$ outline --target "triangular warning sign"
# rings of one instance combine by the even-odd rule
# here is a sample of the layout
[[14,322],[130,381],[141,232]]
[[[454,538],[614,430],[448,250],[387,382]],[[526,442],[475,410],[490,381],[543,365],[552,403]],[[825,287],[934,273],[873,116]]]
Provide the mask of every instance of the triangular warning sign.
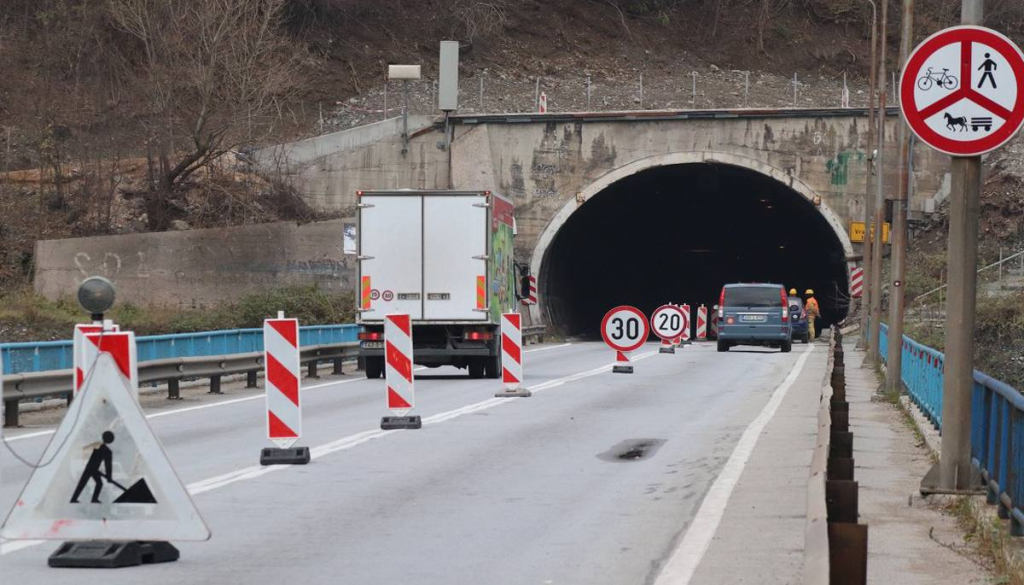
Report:
[[62,421],[0,530],[5,539],[36,539],[69,540],[92,539],[172,541],[208,540],[210,533],[184,486],[177,476],[133,395],[130,384],[109,354],[101,353],[95,367]]

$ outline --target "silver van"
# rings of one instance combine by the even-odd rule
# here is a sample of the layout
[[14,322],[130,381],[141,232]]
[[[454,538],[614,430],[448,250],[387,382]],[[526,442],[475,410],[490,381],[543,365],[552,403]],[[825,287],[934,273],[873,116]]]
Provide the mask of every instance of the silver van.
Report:
[[727,284],[722,289],[718,305],[718,331],[717,350],[722,353],[737,345],[755,345],[781,348],[781,352],[790,352],[792,347],[792,324],[789,314],[787,290],[780,284]]

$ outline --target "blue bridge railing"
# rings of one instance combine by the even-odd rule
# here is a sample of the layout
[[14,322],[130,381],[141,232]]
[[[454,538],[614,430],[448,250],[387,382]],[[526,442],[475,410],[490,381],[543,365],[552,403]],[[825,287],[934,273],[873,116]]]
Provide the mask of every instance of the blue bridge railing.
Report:
[[[1017,536],[1024,535],[1024,477],[1020,477],[1024,464],[1024,396],[1015,388],[975,369],[973,376],[971,436],[971,450],[972,462],[979,467],[986,482],[989,504],[999,504],[1002,517],[1011,517],[1011,533]],[[944,354],[904,335],[902,350],[902,381],[908,394],[937,429],[942,429],[942,404],[944,372]],[[882,323],[878,348],[883,361],[886,359],[887,327]]]
[[[262,329],[247,329],[223,330],[195,333],[146,336],[136,337],[138,361],[145,361],[169,358],[210,356],[263,351]],[[61,341],[0,344],[0,350],[3,356],[3,374],[12,374],[72,368],[72,340]],[[300,346],[306,346],[352,342],[356,341],[360,327],[353,324],[340,325],[308,326],[300,328]]]

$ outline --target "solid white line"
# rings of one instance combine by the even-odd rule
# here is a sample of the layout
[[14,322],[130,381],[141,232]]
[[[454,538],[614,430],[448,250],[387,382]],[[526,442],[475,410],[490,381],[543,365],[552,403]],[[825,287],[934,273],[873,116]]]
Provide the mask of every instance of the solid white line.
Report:
[[[260,394],[234,399],[220,401],[207,404],[161,411],[146,415],[147,419],[158,418],[178,414],[241,403],[265,398],[265,391]],[[7,442],[12,442],[55,434],[55,429],[33,432],[4,437]],[[310,386],[301,386],[302,391],[319,389],[327,387],[368,380],[362,376],[354,379],[329,382]],[[562,348],[572,345],[570,342],[559,345],[549,346],[526,351],[525,353],[530,353]],[[413,371],[419,371],[429,368],[419,367]]]
[[776,389],[762,411],[747,427],[727,461],[706,495],[691,524],[656,580],[654,585],[688,585],[705,554],[718,528],[732,493],[751,455],[764,428],[772,418],[787,392],[800,374],[811,352],[812,345],[808,345],[786,378]]
[[[245,480],[257,478],[272,472],[286,470],[289,466],[266,466],[254,465],[192,483],[186,486],[192,496],[224,487]],[[401,431],[373,429],[352,435],[321,445],[311,448],[311,459],[316,459],[337,452],[350,449],[376,439]],[[521,403],[521,401],[508,398],[492,398],[486,400],[424,418],[422,422],[425,426],[442,423],[464,415],[488,409],[510,402]],[[535,393],[561,386],[569,382],[609,372],[614,363],[609,363],[593,369],[548,381],[531,387],[531,392]],[[26,549],[45,542],[41,540],[31,541],[8,541],[0,544],[0,556]],[[656,350],[632,357],[630,362],[636,362],[657,354]]]

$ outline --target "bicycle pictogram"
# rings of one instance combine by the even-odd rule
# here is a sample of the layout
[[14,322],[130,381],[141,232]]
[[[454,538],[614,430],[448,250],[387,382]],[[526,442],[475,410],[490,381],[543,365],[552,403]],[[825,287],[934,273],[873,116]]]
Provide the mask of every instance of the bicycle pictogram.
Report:
[[959,84],[957,77],[948,74],[949,68],[943,68],[941,74],[933,72],[933,67],[928,67],[924,75],[918,79],[917,85],[923,91],[927,91],[935,87],[940,87],[951,91],[956,89]]
[[[946,29],[931,36],[919,45],[909,56],[900,85],[902,111],[909,126],[922,141],[939,151],[956,156],[974,156],[994,150],[1011,138],[1024,123],[1024,53],[1004,35],[986,28],[966,25]],[[938,87],[945,91],[930,91]]]

